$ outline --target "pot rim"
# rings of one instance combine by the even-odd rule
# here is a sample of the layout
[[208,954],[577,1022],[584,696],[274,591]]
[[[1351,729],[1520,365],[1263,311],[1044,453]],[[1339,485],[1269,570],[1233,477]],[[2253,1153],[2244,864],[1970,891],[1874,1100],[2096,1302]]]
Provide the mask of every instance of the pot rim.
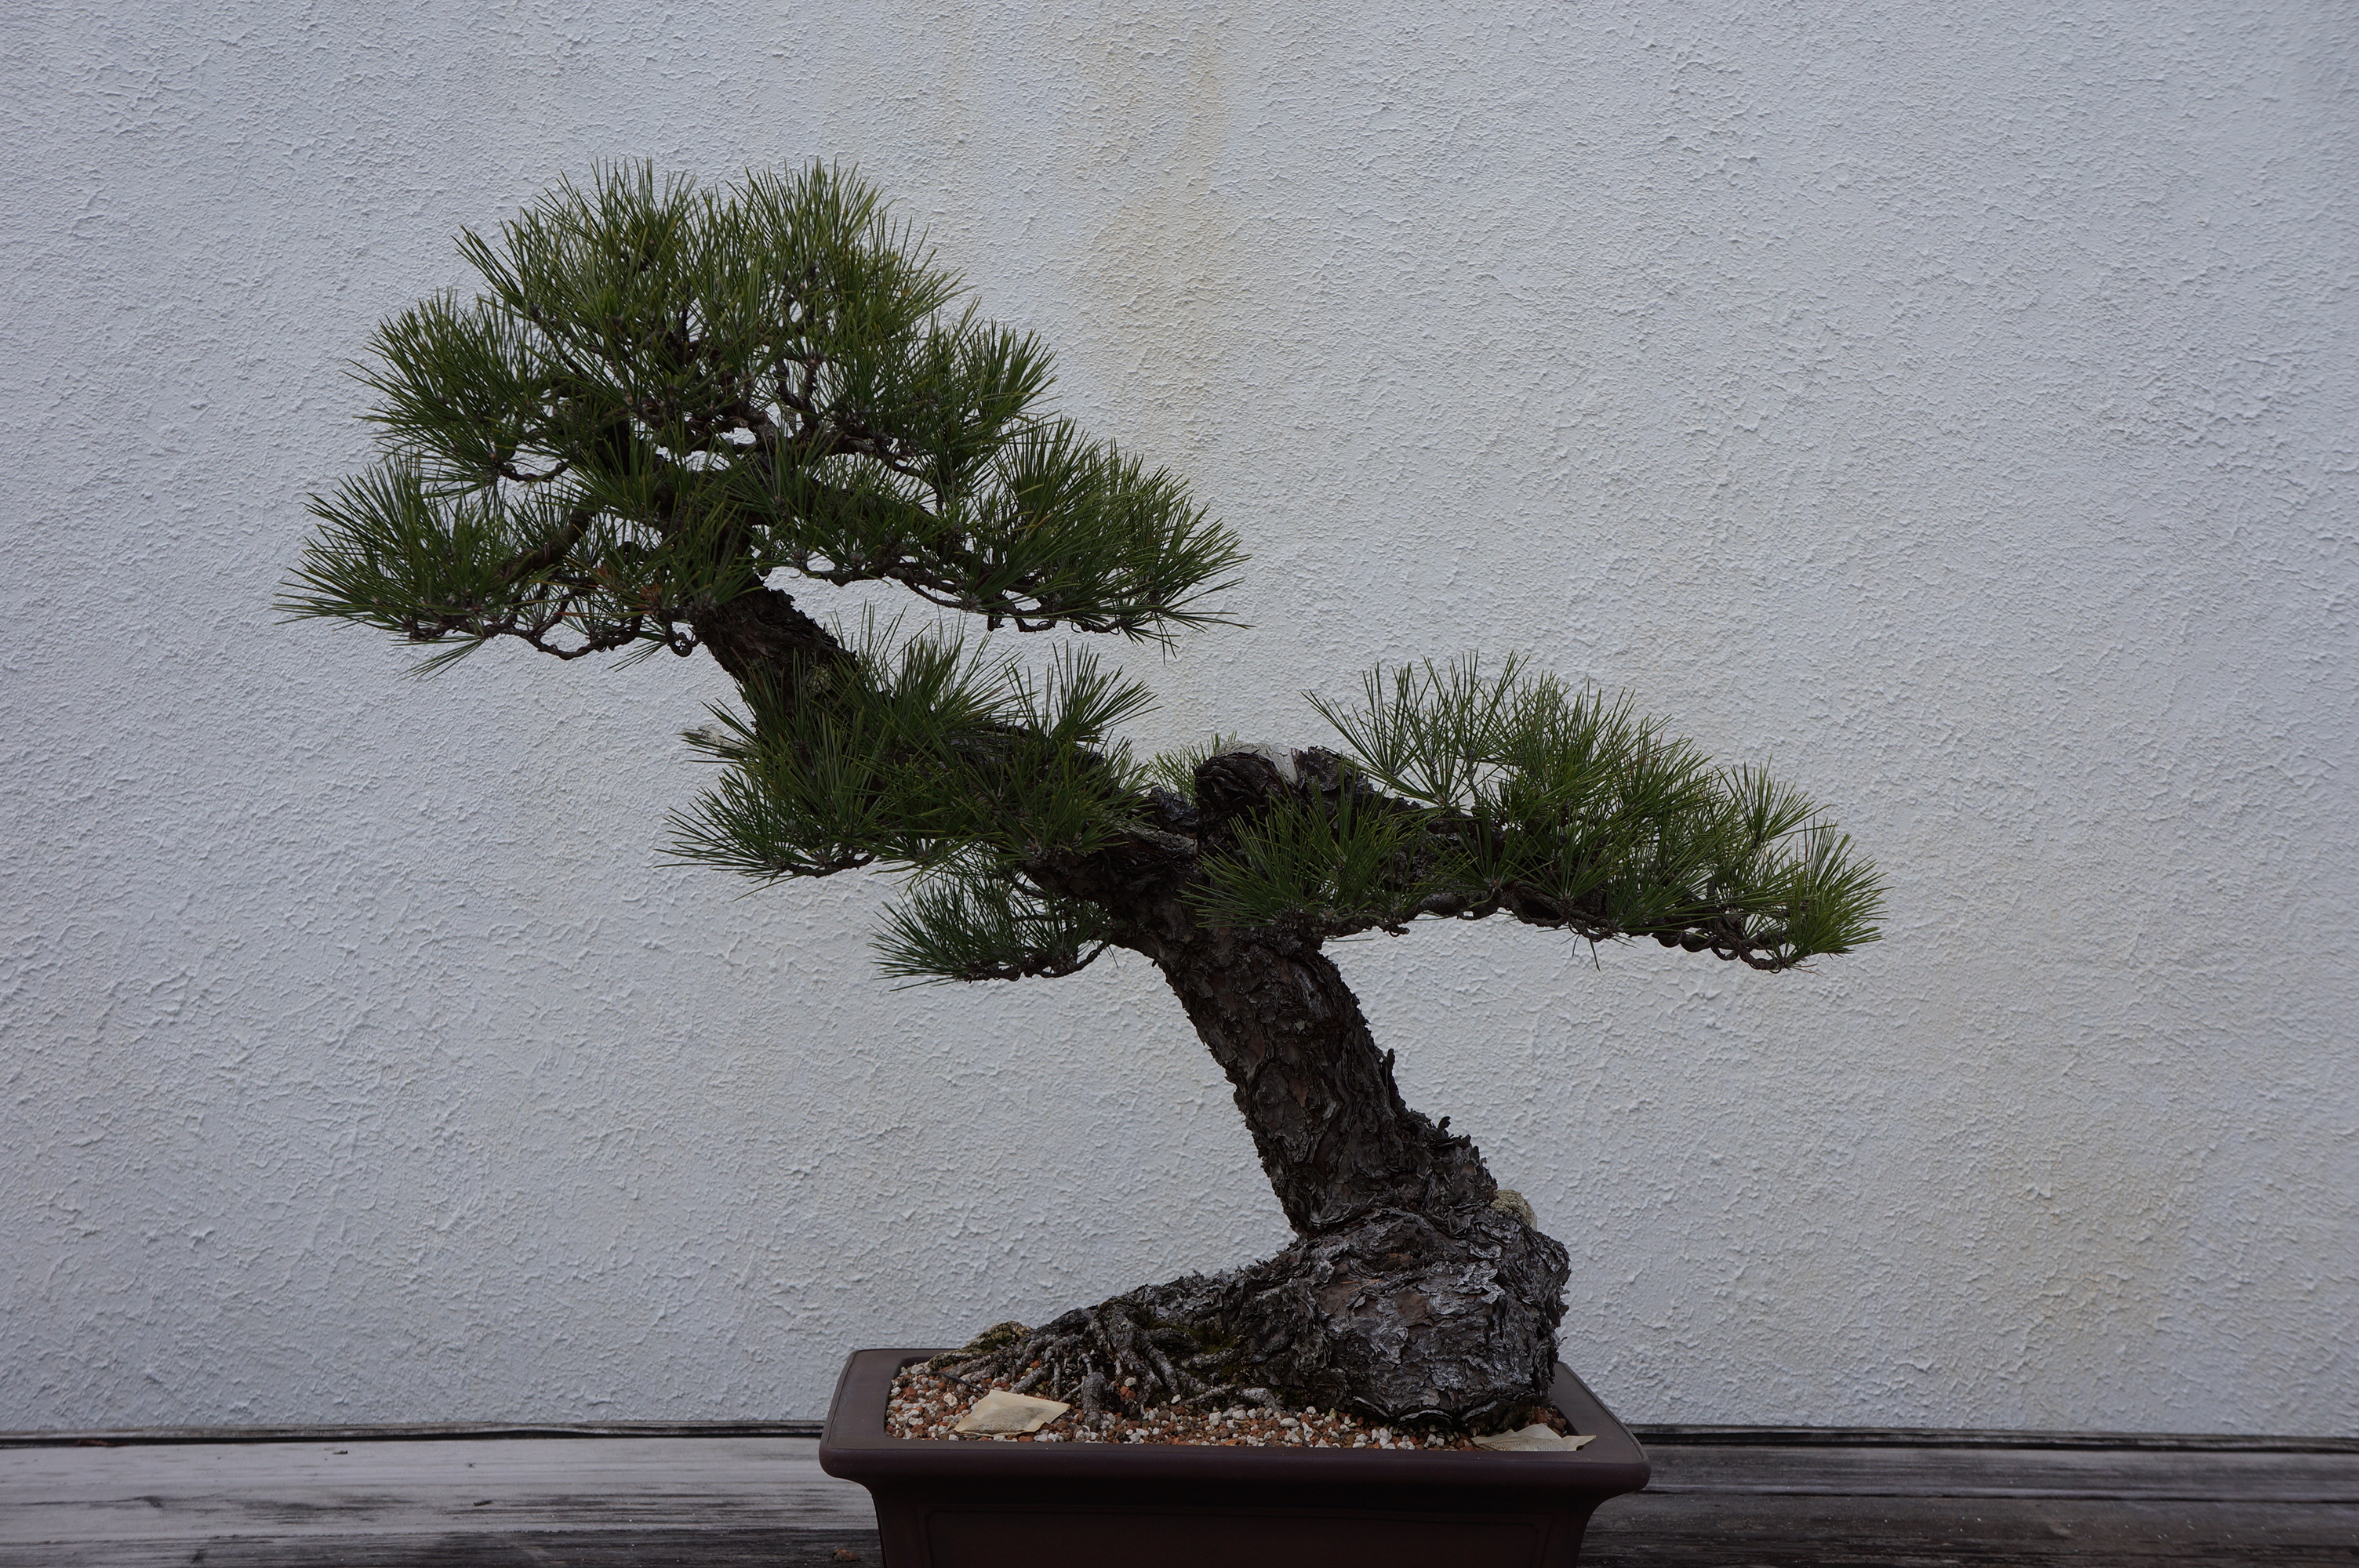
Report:
[[828,1474],[862,1482],[927,1478],[1052,1482],[1169,1482],[1184,1485],[1250,1478],[1257,1483],[1308,1487],[1448,1487],[1475,1492],[1560,1492],[1593,1498],[1642,1489],[1651,1468],[1642,1446],[1560,1361],[1549,1396],[1577,1433],[1593,1433],[1594,1441],[1573,1452],[1476,1452],[1152,1444],[980,1443],[891,1436],[884,1426],[892,1379],[903,1367],[943,1353],[942,1346],[855,1350],[843,1368],[821,1442],[820,1463]]

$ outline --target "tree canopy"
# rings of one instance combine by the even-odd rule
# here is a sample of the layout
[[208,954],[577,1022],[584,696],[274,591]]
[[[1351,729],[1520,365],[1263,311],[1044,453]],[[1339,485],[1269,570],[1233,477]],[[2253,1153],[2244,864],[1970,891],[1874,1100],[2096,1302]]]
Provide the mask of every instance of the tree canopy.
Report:
[[792,177],[751,173],[741,187],[716,191],[637,166],[603,170],[587,189],[562,183],[492,237],[463,232],[459,248],[484,280],[480,294],[431,297],[381,326],[362,379],[375,395],[383,460],[312,503],[321,524],[297,569],[291,611],[360,621],[415,642],[452,642],[449,658],[505,635],[563,658],[621,649],[694,651],[697,616],[783,568],[833,584],[896,581],[932,603],[1034,631],[1059,626],[1151,637],[1211,620],[1198,604],[1231,583],[1243,554],[1233,533],[1205,520],[1180,482],[1039,408],[1054,376],[1039,340],[983,320],[956,281],[857,178],[817,164]]
[[711,649],[738,681],[742,700],[689,738],[724,766],[718,783],[672,823],[677,850],[765,880],[883,865],[916,879],[881,938],[886,968],[906,977],[964,980],[1069,973],[1125,935],[1136,914],[1104,890],[1153,873],[1204,924],[1321,939],[1432,918],[1509,917],[1601,942],[1641,935],[1775,969],[1873,940],[1881,883],[1810,801],[1756,769],[1720,767],[1619,698],[1573,688],[1517,661],[1410,665],[1369,674],[1357,702],[1311,697],[1337,742],[1206,770],[1223,752],[1138,760],[1117,733],[1151,699],[1067,642],[1038,667],[997,643],[884,620],[839,637],[766,587],[781,571],[840,585],[886,580],[992,629],[1068,629],[1158,640],[1212,623],[1245,554],[1167,470],[1152,469],[1046,407],[1054,366],[1038,338],[985,321],[958,282],[856,177],[821,164],[714,190],[631,165],[555,189],[492,235],[461,235],[482,289],[432,297],[383,325],[361,377],[375,395],[379,460],[312,501],[318,523],[282,606],[442,646],[427,669],[506,637],[558,657]]

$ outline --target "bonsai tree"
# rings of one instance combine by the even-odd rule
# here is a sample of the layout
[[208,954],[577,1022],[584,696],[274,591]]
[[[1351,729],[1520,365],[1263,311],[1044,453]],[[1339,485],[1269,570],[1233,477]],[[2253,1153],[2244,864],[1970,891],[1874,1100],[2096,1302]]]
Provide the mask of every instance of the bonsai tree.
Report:
[[381,460],[312,500],[318,522],[282,606],[442,646],[429,668],[505,638],[558,658],[707,653],[734,678],[740,699],[687,738],[720,765],[716,784],[671,824],[678,851],[766,881],[883,868],[908,882],[878,942],[886,974],[964,982],[1071,975],[1113,947],[1153,963],[1228,1078],[1295,1240],[1264,1262],[1142,1287],[1030,1329],[1003,1324],[951,1359],[950,1370],[1077,1402],[1088,1417],[1163,1402],[1280,1398],[1399,1421],[1491,1427],[1521,1418],[1549,1390],[1569,1258],[1465,1138],[1409,1108],[1325,944],[1353,934],[1498,915],[1595,944],[1639,938],[1775,971],[1873,939],[1878,881],[1810,802],[1754,769],[1719,767],[1626,705],[1511,662],[1487,671],[1473,658],[1371,673],[1353,701],[1311,700],[1336,734],[1325,747],[1210,745],[1193,755],[1137,758],[1115,732],[1149,700],[1064,636],[1036,662],[937,624],[821,625],[772,579],[897,583],[927,603],[996,628],[1167,640],[1211,622],[1245,556],[1182,484],[1046,409],[1052,363],[1038,339],[984,320],[958,284],[854,177],[818,166],[715,190],[625,167],[549,192],[495,236],[460,235],[483,291],[430,298],[382,325],[362,379],[375,395]]

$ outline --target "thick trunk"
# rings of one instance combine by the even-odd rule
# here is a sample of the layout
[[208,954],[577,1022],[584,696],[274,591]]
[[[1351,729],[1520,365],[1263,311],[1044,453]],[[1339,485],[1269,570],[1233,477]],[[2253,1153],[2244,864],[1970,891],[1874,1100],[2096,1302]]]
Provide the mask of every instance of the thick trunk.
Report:
[[1218,1276],[1190,1276],[1132,1292],[949,1361],[947,1370],[973,1380],[1001,1379],[1082,1404],[1088,1413],[1170,1401],[1224,1402],[1242,1398],[1355,1410],[1386,1420],[1484,1427],[1518,1419],[1547,1397],[1568,1269],[1566,1250],[1506,1206],[1474,1147],[1406,1107],[1335,966],[1312,946],[1210,935],[1156,958],[1227,1076],[1297,1239],[1269,1260]]
[[1357,1408],[1389,1420],[1483,1424],[1542,1400],[1552,1375],[1568,1266],[1564,1249],[1495,1202],[1499,1191],[1474,1145],[1407,1107],[1350,990],[1332,960],[1309,943],[1204,931],[1199,940],[1156,955],[1168,980],[1227,1077],[1297,1240],[1266,1263],[1177,1292],[1236,1343],[1222,1371],[1320,1405]]
[[[1358,1410],[1388,1420],[1495,1425],[1545,1400],[1568,1265],[1564,1249],[1495,1202],[1499,1190],[1473,1144],[1408,1108],[1343,978],[1315,941],[1280,932],[1230,932],[1199,922],[1182,896],[1201,849],[1222,849],[1229,823],[1291,784],[1261,757],[1229,753],[1199,770],[1201,819],[1168,795],[1154,804],[1136,839],[1093,856],[1027,869],[1052,890],[1097,903],[1115,918],[1118,941],[1155,961],[1229,1081],[1296,1240],[1271,1260],[1217,1277],[1190,1276],[1131,1292],[953,1358],[953,1374],[1049,1390],[1096,1411],[1180,1400],[1271,1399]],[[783,592],[759,588],[696,620],[695,634],[739,683],[798,701],[847,653]]]
[[1390,1053],[1379,1053],[1353,996],[1332,961],[1312,943],[1277,935],[1235,934],[1199,928],[1185,944],[1159,944],[1153,956],[1201,1037],[1227,1076],[1288,1223],[1304,1237],[1321,1234],[1382,1210],[1437,1213],[1489,1206],[1498,1189],[1469,1139],[1451,1136],[1404,1104],[1395,1082]]
[[694,618],[690,626],[697,639],[743,687],[761,687],[784,696],[797,693],[812,672],[847,660],[852,656],[824,627],[796,608],[789,594],[758,586]]
[[[1154,960],[1227,1077],[1296,1240],[1270,1260],[1216,1277],[1190,1276],[1134,1292],[946,1359],[946,1369],[967,1379],[1001,1379],[1081,1402],[1088,1412],[1169,1401],[1253,1398],[1353,1409],[1391,1421],[1437,1421],[1480,1427],[1515,1419],[1544,1400],[1552,1375],[1568,1255],[1506,1203],[1473,1144],[1407,1107],[1347,984],[1316,942],[1281,931],[1226,932],[1197,921],[1181,896],[1183,872],[1142,849],[1081,865],[1038,868],[1038,878],[1062,893],[1093,899],[1117,916],[1120,942]],[[1187,822],[1167,796],[1155,842],[1186,830],[1218,852],[1225,818],[1240,816],[1285,781],[1266,759],[1230,753],[1198,772],[1204,819]]]

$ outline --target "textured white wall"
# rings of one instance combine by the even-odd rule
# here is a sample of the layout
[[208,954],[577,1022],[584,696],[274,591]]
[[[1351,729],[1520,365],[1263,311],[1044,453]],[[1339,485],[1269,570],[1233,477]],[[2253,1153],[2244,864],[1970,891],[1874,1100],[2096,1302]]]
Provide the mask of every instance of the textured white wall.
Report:
[[1061,346],[1065,406],[1186,472],[1256,553],[1235,631],[1147,671],[1169,697],[1145,740],[1320,737],[1296,690],[1343,691],[1375,660],[1524,648],[1560,673],[1625,687],[1727,758],[1767,758],[1831,804],[1893,876],[1888,942],[1803,976],[1764,977],[1648,946],[1590,955],[1522,927],[1430,929],[1342,952],[1414,1101],[1475,1134],[1576,1258],[1565,1353],[1629,1419],[2347,1432],[2359,1424],[2359,1096],[2354,622],[2359,18],[2342,3],[1309,4],[353,4],[31,0],[0,20],[5,574],[0,574],[0,1428],[166,1422],[811,1416],[852,1346],[935,1341],[1274,1247],[1282,1229],[1218,1075],[1139,962],[1015,987],[888,991],[860,935],[884,890],[850,878],[758,893],[659,858],[659,818],[699,778],[674,736],[723,685],[702,662],[611,672],[501,652],[428,684],[360,633],[275,623],[266,606],[307,526],[300,500],[362,457],[347,362],[385,312],[462,276],[448,240],[597,158],[640,154],[707,176],[822,154],[855,160],[925,223],[991,309]]

